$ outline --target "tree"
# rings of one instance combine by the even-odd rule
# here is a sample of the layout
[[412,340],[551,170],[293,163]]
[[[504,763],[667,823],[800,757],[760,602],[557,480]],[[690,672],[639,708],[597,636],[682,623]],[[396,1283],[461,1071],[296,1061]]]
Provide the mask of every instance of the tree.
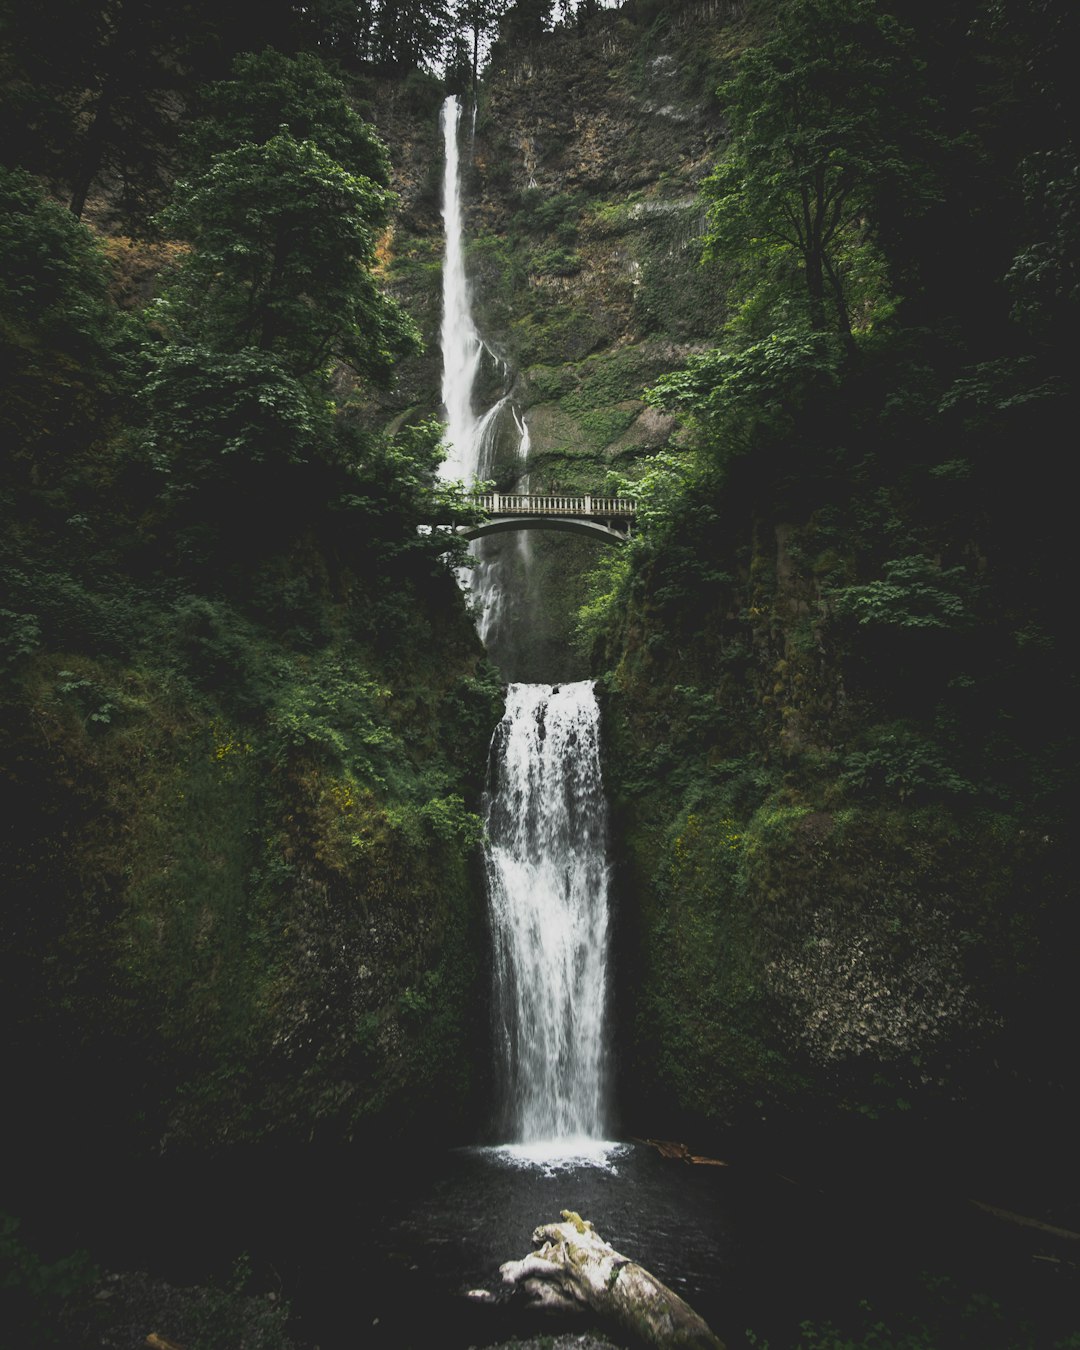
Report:
[[45,0],[39,5],[17,5],[8,0],[4,7],[5,69],[4,121],[17,130],[11,146],[23,166],[48,175],[66,187],[70,208],[76,218],[82,215],[92,185],[107,170],[128,209],[144,195],[160,203],[165,184],[160,168],[174,133],[167,92],[179,84],[185,54],[171,23],[171,12],[146,0],[98,0],[84,5],[73,0]]
[[469,34],[471,41],[471,87],[476,88],[482,47],[493,38],[501,18],[507,7],[507,0],[459,0],[454,13],[455,26]]
[[423,67],[435,61],[441,53],[451,25],[445,0],[398,0],[398,3],[380,5],[375,24],[375,56],[379,63],[389,70],[402,72]]
[[506,12],[501,24],[501,34],[511,46],[517,43],[525,43],[537,40],[552,26],[553,0],[514,0]]
[[0,380],[6,395],[0,402],[0,440],[5,448],[5,473],[12,467],[58,498],[64,486],[52,475],[52,455],[69,471],[78,447],[85,447],[99,430],[107,408],[118,318],[107,294],[107,267],[92,234],[59,205],[44,198],[39,184],[26,171],[0,169]]
[[374,261],[378,230],[386,222],[392,196],[375,182],[348,172],[315,144],[282,132],[261,145],[247,143],[214,158],[208,171],[195,180],[178,185],[176,204],[163,215],[163,223],[194,245],[160,303],[158,316],[173,342],[202,345],[225,354],[253,348],[276,357],[290,374],[300,378],[323,372],[334,358],[343,361],[368,379],[385,380],[395,358],[414,348],[418,340],[413,326],[396,303],[380,294],[369,270]]
[[908,211],[933,197],[934,185],[925,163],[930,110],[921,93],[920,68],[911,48],[910,34],[869,0],[795,0],[781,9],[777,34],[741,56],[734,77],[720,88],[733,134],[727,152],[705,186],[711,225],[708,246],[713,256],[774,277],[796,266],[801,276],[801,302],[813,329],[837,328],[849,341],[853,326],[853,256],[871,246],[875,222],[886,205],[904,199]]
[[[391,197],[385,188],[348,172],[314,144],[281,132],[262,145],[248,143],[214,157],[204,174],[177,187],[177,200],[161,222],[193,245],[153,312],[163,340],[151,351],[143,395],[147,416],[143,442],[152,461],[166,476],[165,499],[181,507],[177,544],[192,562],[208,561],[228,534],[233,542],[275,529],[315,483],[309,465],[336,457],[329,375],[332,363],[343,362],[365,379],[387,382],[395,359],[419,345],[414,327],[397,304],[380,293],[371,274],[378,230],[386,219]],[[237,515],[237,494],[249,498],[249,517]]]
[[297,141],[311,141],[350,173],[362,176],[381,187],[388,186],[390,174],[388,153],[372,127],[350,107],[344,87],[326,69],[319,59],[307,52],[291,57],[269,48],[260,53],[246,53],[235,59],[229,79],[216,82],[201,89],[195,104],[196,120],[185,141],[189,160],[199,170],[214,156],[245,142],[264,144],[285,128]]
[[314,0],[300,9],[300,42],[303,49],[316,51],[353,68],[371,59],[378,6],[375,0]]

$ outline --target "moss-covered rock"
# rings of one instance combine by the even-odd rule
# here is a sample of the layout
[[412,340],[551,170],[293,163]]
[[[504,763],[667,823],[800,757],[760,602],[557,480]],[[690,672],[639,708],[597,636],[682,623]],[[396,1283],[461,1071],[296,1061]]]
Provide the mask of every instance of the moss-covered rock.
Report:
[[[410,1128],[436,1106],[445,1124],[467,1119],[482,1073],[486,984],[476,808],[488,736],[497,716],[497,691],[482,670],[475,638],[448,574],[445,594],[428,609],[419,591],[412,617],[381,654],[351,631],[346,609],[327,605],[335,638],[315,653],[298,652],[272,628],[259,628],[219,604],[213,616],[234,625],[233,654],[247,669],[214,672],[212,655],[230,641],[226,629],[179,627],[156,650],[110,661],[72,651],[42,651],[23,665],[3,708],[5,810],[27,826],[5,842],[4,865],[11,882],[5,969],[12,1088],[42,1055],[54,1059],[56,1092],[84,1091],[118,1127],[149,1140],[204,1142],[351,1135],[369,1128]],[[28,1128],[58,1108],[49,1088],[26,1097]],[[87,1106],[84,1127],[93,1130],[97,1108]]]

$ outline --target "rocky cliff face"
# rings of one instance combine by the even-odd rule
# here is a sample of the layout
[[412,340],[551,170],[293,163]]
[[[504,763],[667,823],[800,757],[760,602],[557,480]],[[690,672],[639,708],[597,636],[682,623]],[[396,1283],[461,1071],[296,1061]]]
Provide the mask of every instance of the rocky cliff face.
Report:
[[[607,12],[586,32],[562,28],[527,50],[494,54],[464,157],[469,261],[478,325],[507,368],[488,371],[490,399],[509,388],[525,417],[531,446],[525,470],[533,489],[603,490],[611,473],[626,474],[641,456],[666,444],[675,423],[642,403],[641,389],[707,340],[724,314],[722,288],[698,266],[704,218],[696,188],[713,163],[724,130],[714,93],[727,52],[741,40],[737,6],[706,3],[647,28]],[[439,148],[435,99],[423,112],[421,132],[414,112],[402,119],[399,98],[386,92],[372,101],[378,126],[391,145],[402,206],[388,248],[387,280],[423,325],[429,353],[404,371],[391,413],[399,418],[437,411],[440,229],[438,210]],[[523,558],[515,541],[495,544],[518,572],[519,605],[493,654],[509,678],[563,679],[585,674],[587,658],[570,650],[575,613],[585,597],[583,575],[596,565],[605,546],[573,537],[533,534]],[[521,473],[510,421],[497,472],[505,487]]]

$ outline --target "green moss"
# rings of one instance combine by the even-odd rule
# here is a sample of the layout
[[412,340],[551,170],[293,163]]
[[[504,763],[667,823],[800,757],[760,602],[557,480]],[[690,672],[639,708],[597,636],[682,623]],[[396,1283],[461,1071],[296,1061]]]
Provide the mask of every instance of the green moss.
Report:
[[554,305],[517,318],[510,323],[511,339],[519,364],[526,367],[538,364],[549,365],[579,361],[610,340],[611,332],[604,318],[588,310],[565,305]]
[[0,703],[0,732],[17,768],[7,787],[34,803],[38,826],[65,844],[45,847],[35,830],[5,844],[4,863],[20,881],[11,932],[25,974],[12,987],[41,1046],[76,1083],[84,1065],[126,1061],[126,1072],[104,1090],[123,1128],[195,1142],[309,1136],[316,1129],[344,1136],[391,1117],[402,1128],[437,1102],[449,1121],[467,1109],[474,1079],[483,942],[476,857],[479,823],[472,811],[500,689],[478,662],[477,643],[460,605],[449,609],[404,584],[413,602],[388,639],[372,645],[357,635],[367,619],[325,593],[315,604],[322,641],[312,650],[310,630],[262,622],[223,601],[194,600],[156,615],[147,608],[148,645],[126,661],[39,650]]

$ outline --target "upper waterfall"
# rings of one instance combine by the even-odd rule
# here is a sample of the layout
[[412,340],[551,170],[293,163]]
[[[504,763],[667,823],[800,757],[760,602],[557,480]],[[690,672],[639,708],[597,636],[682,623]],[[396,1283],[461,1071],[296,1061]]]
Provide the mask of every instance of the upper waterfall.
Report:
[[473,411],[473,391],[483,349],[472,315],[465,265],[460,175],[459,128],[462,108],[457,95],[445,99],[441,115],[444,151],[443,210],[445,249],[442,282],[443,310],[441,328],[443,367],[441,395],[447,418],[446,438],[449,453],[442,470],[445,477],[472,483],[478,476],[478,420]]
[[[466,267],[460,156],[461,102],[452,95],[443,104],[441,119],[444,149],[443,210],[445,245],[442,285],[442,399],[445,411],[447,455],[439,471],[445,479],[471,484],[496,476],[496,468],[511,469],[518,486],[528,486],[524,473],[529,444],[528,429],[510,391],[510,370],[483,339],[474,320]],[[505,645],[510,616],[521,591],[532,553],[526,536],[517,536],[511,543],[474,542],[470,550],[476,563],[459,577],[472,599],[479,637],[489,651],[502,640]],[[486,356],[490,367],[502,377],[503,391],[485,408],[477,409],[476,383]],[[500,446],[513,452],[513,459],[499,463]]]

